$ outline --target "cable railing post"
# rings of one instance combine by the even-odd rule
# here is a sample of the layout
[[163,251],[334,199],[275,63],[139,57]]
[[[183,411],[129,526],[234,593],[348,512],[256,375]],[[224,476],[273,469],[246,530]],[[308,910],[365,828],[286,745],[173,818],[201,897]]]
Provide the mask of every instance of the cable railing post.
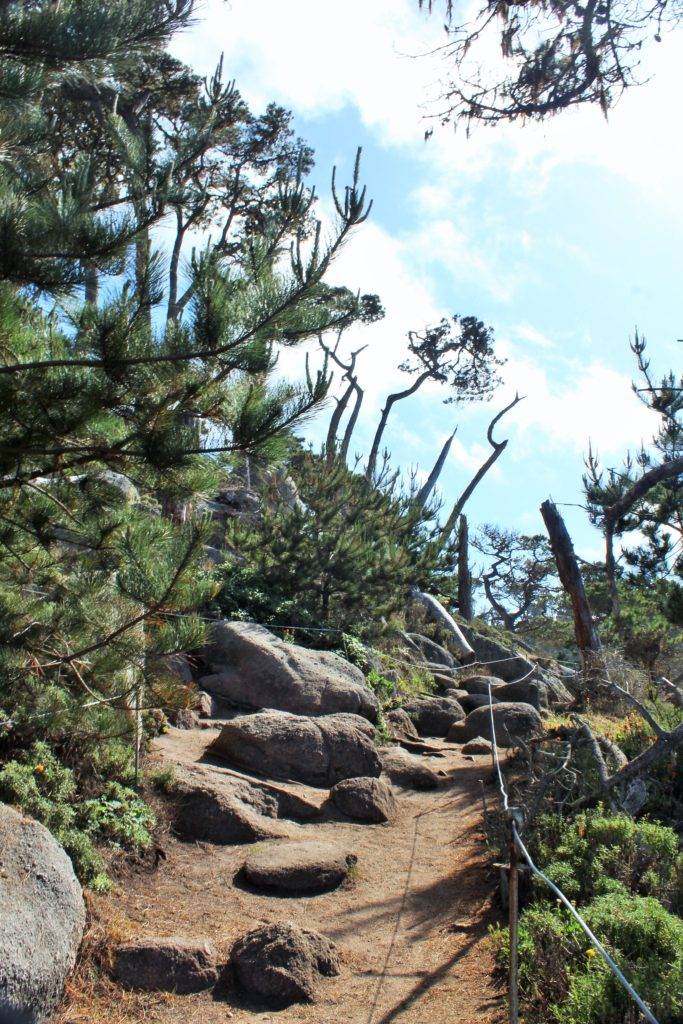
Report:
[[509,850],[508,912],[509,916],[509,1024],[519,1024],[518,964],[518,933],[519,911],[518,888],[519,877],[518,860],[518,852],[515,839],[514,826],[521,824],[521,814],[517,808],[510,807],[507,814],[510,833]]

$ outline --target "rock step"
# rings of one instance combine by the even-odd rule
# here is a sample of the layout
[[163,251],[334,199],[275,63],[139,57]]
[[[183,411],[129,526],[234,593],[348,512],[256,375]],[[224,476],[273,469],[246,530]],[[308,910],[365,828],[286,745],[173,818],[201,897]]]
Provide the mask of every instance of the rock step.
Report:
[[242,868],[243,877],[252,885],[260,889],[308,894],[325,892],[337,887],[346,880],[352,867],[357,863],[357,857],[330,843],[312,840],[297,842],[272,842],[260,844],[247,857]]

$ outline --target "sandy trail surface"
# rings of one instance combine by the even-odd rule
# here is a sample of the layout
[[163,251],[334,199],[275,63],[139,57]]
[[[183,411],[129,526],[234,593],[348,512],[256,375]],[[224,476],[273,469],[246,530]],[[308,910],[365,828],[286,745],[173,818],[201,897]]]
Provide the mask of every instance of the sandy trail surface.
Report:
[[[261,923],[287,920],[323,933],[337,944],[342,963],[340,977],[320,980],[317,1002],[276,1011],[255,1004],[235,990],[186,996],[126,993],[110,982],[86,984],[77,976],[58,1019],[59,1024],[155,1022],[162,1024],[216,1024],[229,1021],[336,1024],[499,1024],[505,1019],[504,994],[494,977],[488,926],[497,920],[494,872],[490,869],[481,829],[481,779],[490,788],[491,766],[486,757],[466,758],[454,747],[439,742],[440,757],[424,758],[428,765],[445,773],[442,787],[432,792],[397,791],[399,812],[392,825],[359,825],[340,820],[292,825],[292,837],[332,841],[359,858],[352,878],[339,889],[319,895],[282,897],[249,891],[237,877],[250,846],[219,846],[178,840],[171,833],[162,841],[166,856],[157,869],[139,868],[117,884],[112,894],[94,900],[94,915],[100,929],[114,937],[179,935],[212,939],[226,959],[235,940]],[[214,734],[211,730],[173,731],[158,744],[154,757],[161,761],[202,767],[215,780],[232,772],[203,758],[204,749]],[[298,793],[321,802],[327,793],[292,785]]]

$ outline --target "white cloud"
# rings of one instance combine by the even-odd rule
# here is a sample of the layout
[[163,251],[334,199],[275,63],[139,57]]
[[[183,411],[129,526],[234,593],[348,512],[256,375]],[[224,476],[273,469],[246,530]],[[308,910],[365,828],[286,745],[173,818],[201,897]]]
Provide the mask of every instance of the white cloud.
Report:
[[420,108],[427,87],[436,75],[435,60],[413,60],[409,55],[433,49],[442,39],[439,20],[421,17],[413,0],[346,0],[342,7],[317,0],[233,0],[208,0],[202,11],[202,20],[174,44],[177,54],[207,74],[212,68],[220,51],[224,50],[226,73],[237,75],[239,87],[250,101],[260,107],[273,99],[293,107],[300,113],[310,117],[333,112],[350,103],[356,107],[365,126],[378,129],[386,142],[403,143],[418,140],[424,133]]
[[[257,108],[274,99],[309,117],[323,116],[352,104],[362,121],[384,144],[408,147],[430,167],[430,184],[417,187],[417,196],[432,214],[446,209],[447,196],[457,190],[463,175],[469,177],[511,171],[526,189],[541,190],[557,167],[584,164],[600,167],[645,189],[681,212],[679,181],[683,152],[683,136],[676,130],[683,41],[675,32],[645,50],[642,77],[652,74],[652,80],[627,92],[605,120],[598,108],[576,108],[549,122],[477,127],[469,138],[428,118],[438,110],[439,81],[448,75],[448,62],[433,52],[444,40],[440,17],[425,18],[414,0],[346,0],[343,8],[316,0],[208,0],[195,27],[174,41],[175,52],[206,74],[212,70],[222,49],[227,75],[236,75],[240,89]],[[437,126],[428,146],[422,140],[427,126]]]
[[501,349],[508,357],[504,372],[507,387],[527,397],[512,413],[509,420],[515,424],[518,444],[513,447],[514,457],[524,457],[530,450],[541,451],[552,448],[581,454],[587,450],[589,441],[597,451],[605,456],[617,457],[625,453],[627,448],[639,446],[642,441],[647,443],[657,428],[658,417],[644,406],[633,393],[629,377],[613,369],[596,359],[583,366],[567,359],[557,364],[551,378],[549,369],[523,355],[513,344],[502,342]]

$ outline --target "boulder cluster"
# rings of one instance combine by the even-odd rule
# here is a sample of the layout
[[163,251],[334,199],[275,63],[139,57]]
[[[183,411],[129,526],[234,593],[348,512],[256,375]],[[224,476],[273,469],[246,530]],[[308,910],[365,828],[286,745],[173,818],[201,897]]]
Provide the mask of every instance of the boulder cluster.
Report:
[[[361,671],[341,657],[287,643],[259,625],[217,621],[203,657],[192,667],[177,655],[167,668],[200,690],[196,708],[175,716],[176,729],[211,728],[201,759],[176,769],[171,796],[175,828],[180,837],[215,844],[252,844],[234,881],[262,894],[317,895],[351,883],[358,856],[346,844],[302,837],[301,823],[343,820],[361,827],[390,825],[399,814],[395,789],[435,790],[445,777],[419,754],[440,752],[432,738],[461,745],[465,757],[490,756],[494,738],[499,747],[511,747],[538,734],[548,708],[569,703],[572,697],[558,674],[465,628],[477,662],[461,666],[449,651],[427,637],[406,633],[408,649],[433,673],[437,692],[416,697],[381,715],[378,701]],[[0,804],[0,1021],[10,1024],[42,1024],[61,997],[66,976],[74,964],[86,921],[83,897],[66,854],[46,829]],[[142,938],[121,944],[113,953],[112,975],[123,988],[190,993],[230,983],[271,1005],[313,1000],[318,980],[340,973],[339,955],[326,937],[284,921],[253,929],[239,939],[224,963],[210,941],[179,936]],[[379,747],[377,728],[379,722],[394,742]]]

